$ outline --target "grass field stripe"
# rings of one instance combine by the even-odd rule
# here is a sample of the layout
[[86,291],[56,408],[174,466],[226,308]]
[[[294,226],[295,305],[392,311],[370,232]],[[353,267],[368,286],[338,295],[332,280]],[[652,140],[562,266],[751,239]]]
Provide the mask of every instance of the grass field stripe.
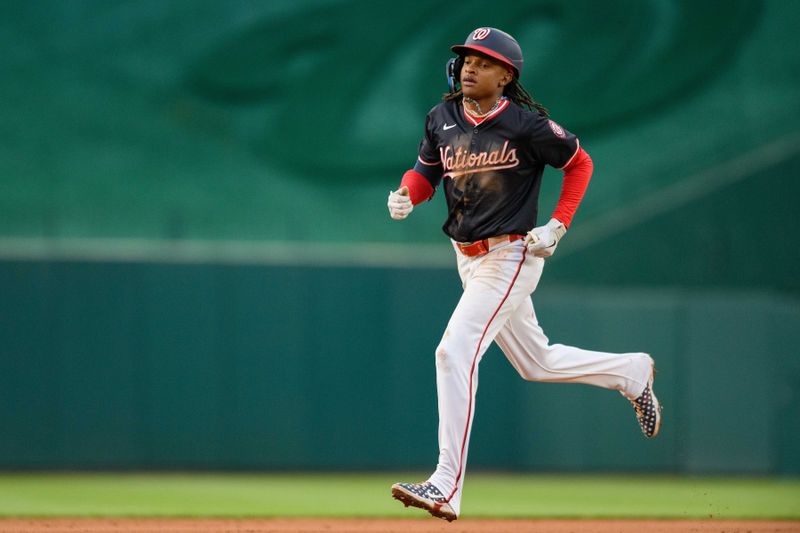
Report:
[[[0,473],[0,517],[80,516],[221,517],[282,517],[293,516],[408,517],[406,509],[388,496],[386,488],[398,477],[422,477],[426,472],[399,472],[395,469],[387,472],[343,472],[331,473],[295,472],[273,473],[54,473]],[[723,524],[716,519],[800,519],[800,478],[795,476],[761,477],[752,475],[724,476],[617,474],[511,474],[474,471],[470,476],[470,519],[477,516],[504,519],[514,518],[539,519],[556,516],[578,518],[707,518],[712,512],[718,526]]]
[[631,205],[621,207],[610,212],[580,223],[580,229],[569,240],[569,244],[559,251],[560,258],[577,252],[626,229],[631,228],[729,185],[746,179],[758,171],[786,160],[800,153],[800,133],[794,132],[715,166],[689,176],[684,179],[653,192],[644,198],[632,200]]

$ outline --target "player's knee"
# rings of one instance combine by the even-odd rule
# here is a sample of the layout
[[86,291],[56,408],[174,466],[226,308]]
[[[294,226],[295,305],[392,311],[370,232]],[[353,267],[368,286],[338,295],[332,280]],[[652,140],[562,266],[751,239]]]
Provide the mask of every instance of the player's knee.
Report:
[[451,329],[448,327],[444,332],[439,344],[435,351],[437,361],[441,360],[445,360],[449,358],[449,354],[453,352],[452,343],[453,345],[453,338]]
[[548,374],[539,366],[532,365],[523,369],[521,376],[524,379],[528,381],[540,381],[546,378]]
[[464,350],[455,343],[445,338],[440,343],[435,350],[436,360],[436,364],[439,369],[444,370],[454,367],[461,367],[464,363]]
[[554,370],[553,365],[555,363],[549,356],[551,351],[549,346],[544,349],[532,355],[532,358],[525,365],[520,372],[522,378],[528,381],[542,381],[550,379]]
[[448,356],[448,352],[447,348],[444,343],[440,343],[437,347],[435,351],[435,357],[436,367],[438,372],[442,372],[447,371],[449,367]]
[[443,342],[436,347],[436,360],[443,359],[447,359],[447,348]]
[[444,362],[450,358],[451,350],[448,342],[442,341],[437,347],[435,351],[436,358],[437,362]]

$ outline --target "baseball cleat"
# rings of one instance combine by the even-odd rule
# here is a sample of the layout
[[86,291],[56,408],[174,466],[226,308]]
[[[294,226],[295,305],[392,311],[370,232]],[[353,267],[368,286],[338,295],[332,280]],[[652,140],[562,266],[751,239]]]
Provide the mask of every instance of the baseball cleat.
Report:
[[657,436],[659,432],[661,423],[661,406],[653,391],[653,383],[655,375],[655,368],[653,365],[651,375],[645,388],[640,396],[631,402],[636,413],[637,420],[644,434],[648,438],[653,438]]
[[397,483],[392,486],[392,496],[403,503],[406,507],[412,506],[426,510],[435,517],[443,519],[451,522],[457,519],[457,516],[448,502],[439,489],[429,482],[419,484],[413,483]]

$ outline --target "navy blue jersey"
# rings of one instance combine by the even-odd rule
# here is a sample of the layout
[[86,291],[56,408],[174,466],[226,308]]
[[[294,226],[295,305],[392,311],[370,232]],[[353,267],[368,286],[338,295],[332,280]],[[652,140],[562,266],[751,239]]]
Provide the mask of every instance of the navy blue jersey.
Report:
[[448,216],[442,230],[458,242],[469,242],[510,233],[525,234],[536,225],[540,185],[545,163],[559,169],[565,167],[578,150],[578,138],[535,111],[528,111],[505,99],[493,113],[481,120],[465,114],[461,101],[442,102],[433,108],[426,117],[425,134],[420,144],[418,159],[414,169],[425,177],[435,190],[442,180],[448,209]]

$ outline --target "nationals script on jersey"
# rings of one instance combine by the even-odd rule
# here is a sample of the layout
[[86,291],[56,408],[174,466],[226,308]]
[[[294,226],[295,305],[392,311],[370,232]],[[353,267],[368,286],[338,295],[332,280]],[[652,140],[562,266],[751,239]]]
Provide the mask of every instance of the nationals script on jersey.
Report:
[[578,139],[559,125],[534,111],[527,111],[508,100],[503,100],[494,112],[481,119],[466,114],[460,101],[443,102],[433,108],[426,117],[425,134],[419,146],[419,156],[414,169],[425,177],[435,190],[442,180],[449,214],[442,230],[457,242],[469,242],[504,234],[525,234],[536,225],[538,197],[545,163],[558,169],[565,167],[578,150]]

